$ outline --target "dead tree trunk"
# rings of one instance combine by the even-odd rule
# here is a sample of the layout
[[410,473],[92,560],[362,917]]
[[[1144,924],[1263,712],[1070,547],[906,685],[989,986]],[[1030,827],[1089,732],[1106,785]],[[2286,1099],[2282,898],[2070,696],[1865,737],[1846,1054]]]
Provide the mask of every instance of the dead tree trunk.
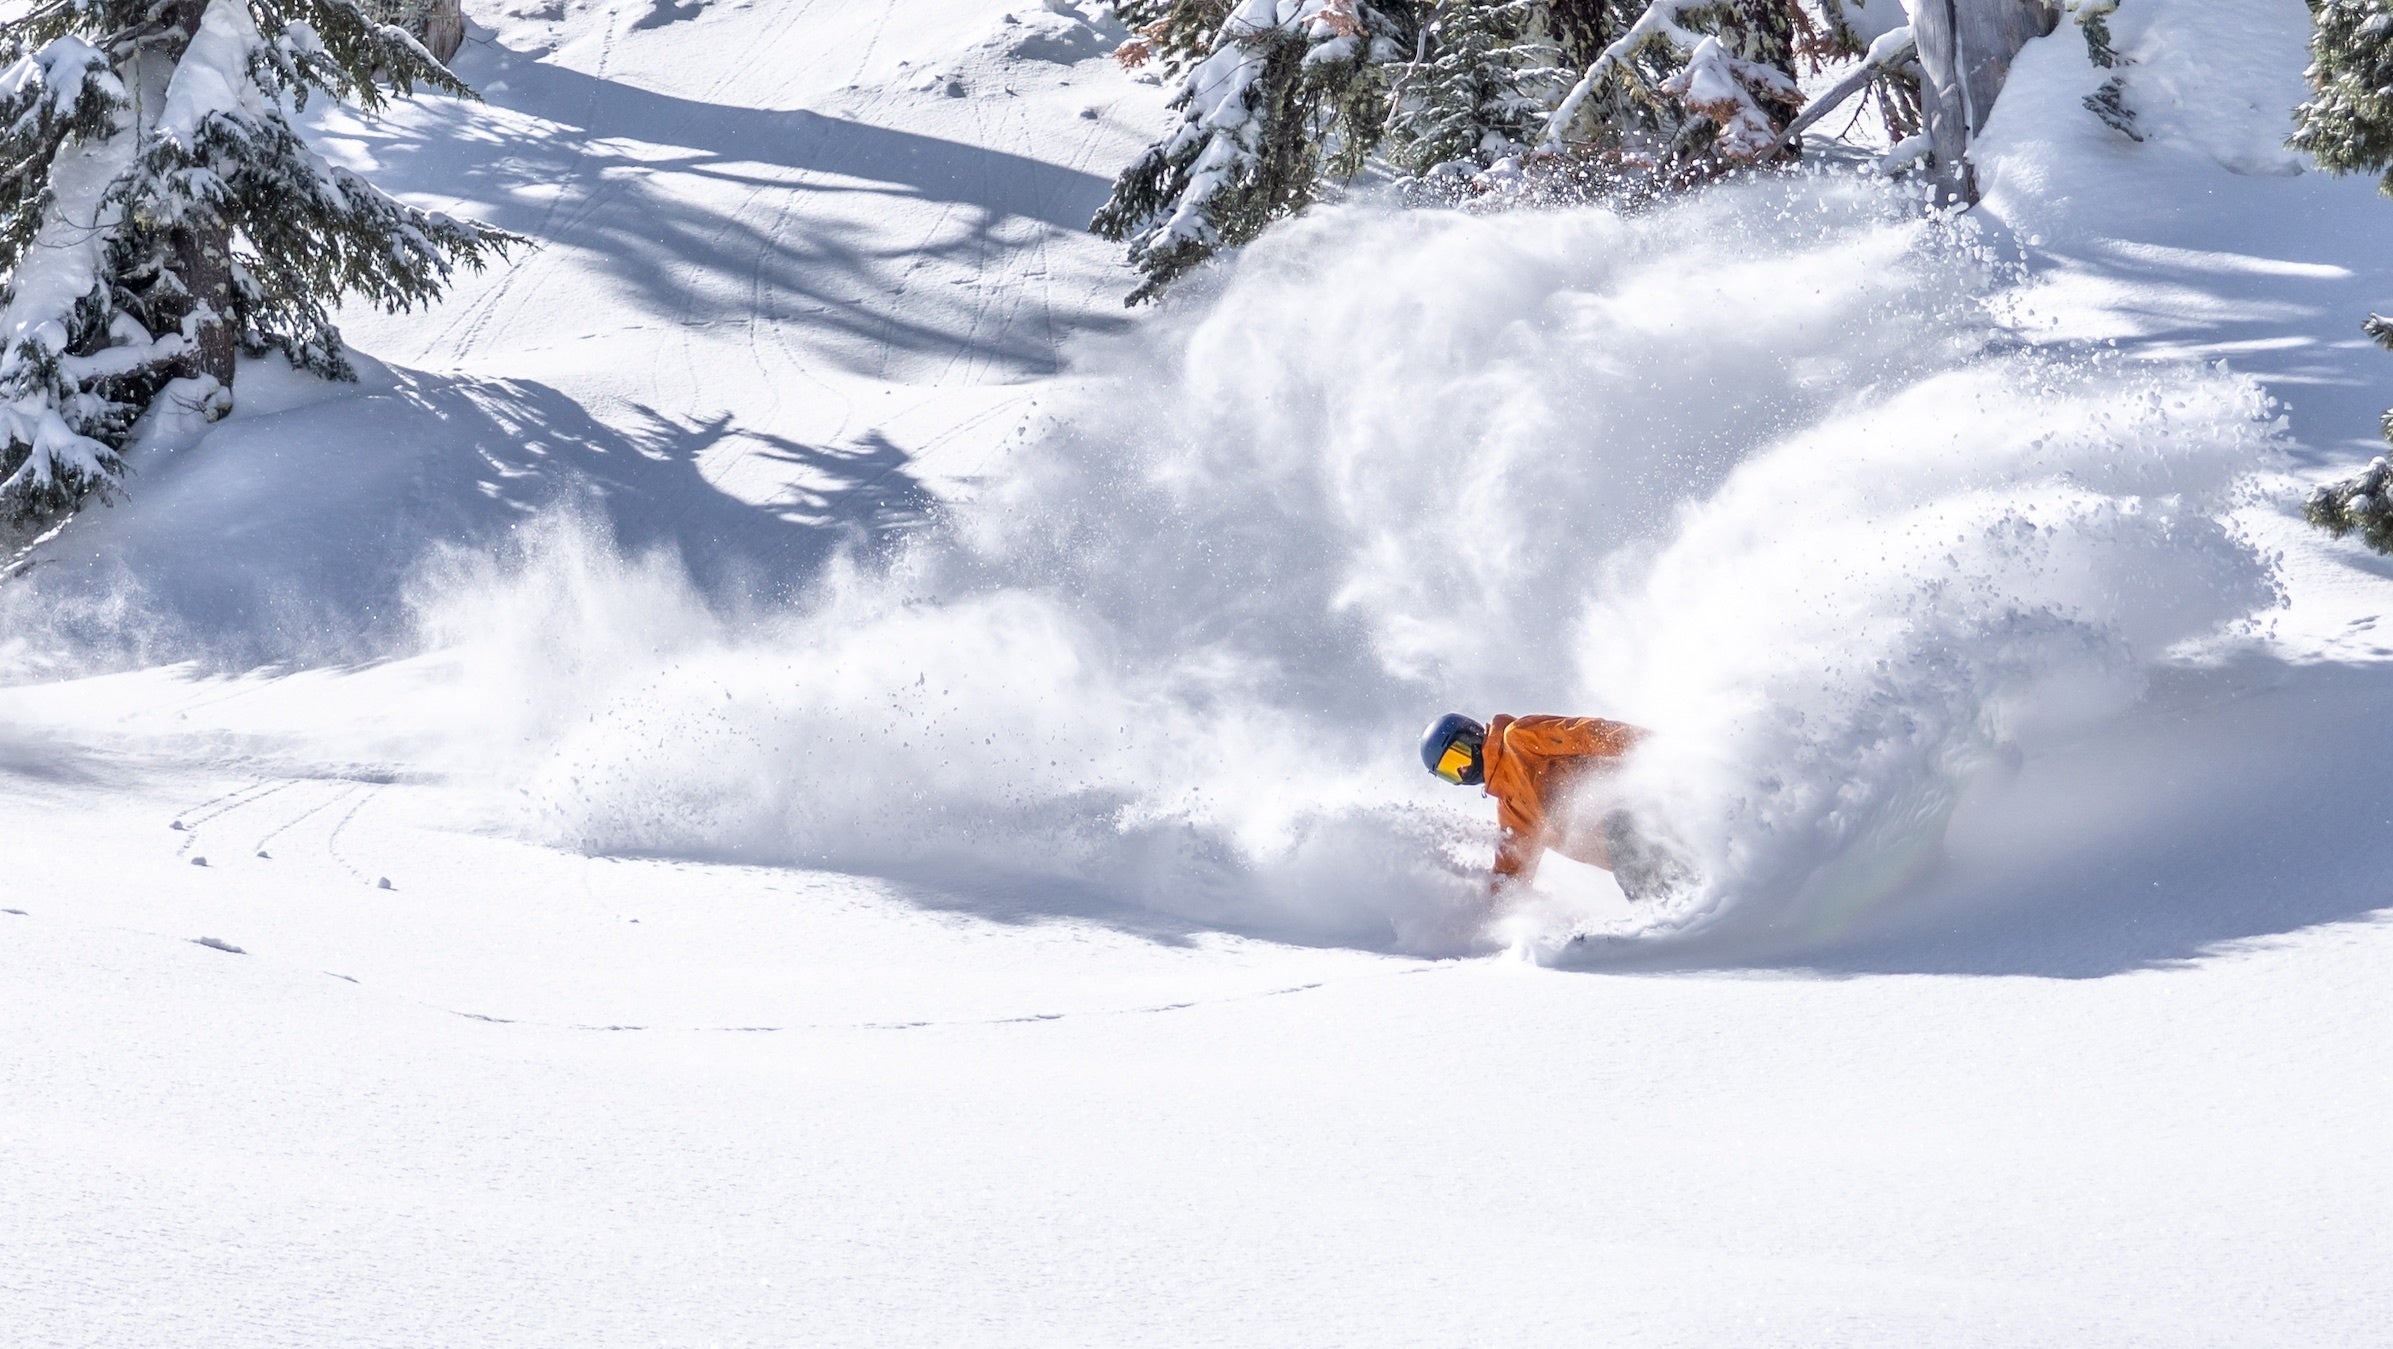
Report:
[[[173,271],[182,288],[187,306],[180,319],[193,345],[182,361],[184,375],[211,377],[228,392],[234,384],[237,337],[231,322],[233,309],[232,229],[221,217],[211,217],[197,222],[178,225],[169,232]],[[176,0],[174,17],[186,35],[196,37],[208,8],[207,0]]]
[[1914,34],[1925,78],[1922,93],[1928,134],[1933,152],[1935,192],[1939,205],[1972,205],[1979,199],[1975,171],[1968,157],[1968,145],[1981,132],[2004,83],[2012,60],[2028,40],[2050,33],[2060,19],[2058,9],[2047,0],[1917,0],[1912,9]]
[[450,63],[461,47],[465,37],[465,24],[460,0],[431,0],[424,13],[418,35],[431,54],[444,64]]
[[367,0],[367,13],[381,21],[398,25],[416,37],[436,60],[446,65],[452,60],[464,42],[465,23],[460,0]]

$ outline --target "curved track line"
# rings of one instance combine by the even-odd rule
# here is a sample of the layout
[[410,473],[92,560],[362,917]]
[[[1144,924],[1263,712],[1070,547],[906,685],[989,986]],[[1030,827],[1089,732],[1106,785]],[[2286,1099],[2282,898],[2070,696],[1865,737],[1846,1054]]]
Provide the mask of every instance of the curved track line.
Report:
[[262,853],[268,843],[307,819],[348,798],[370,785],[362,782],[350,782],[314,805],[287,820],[259,838],[253,847],[253,853]]
[[377,797],[382,789],[382,784],[360,784],[367,788],[353,803],[328,832],[324,844],[327,855],[353,877],[362,883],[372,885],[375,879],[351,864],[340,853],[337,846],[339,837],[364,807]]
[[203,805],[199,812],[178,816],[175,822],[185,836],[174,855],[179,858],[187,856],[198,843],[200,826],[230,813],[261,801],[304,780],[297,778],[261,778],[247,788],[221,796]]

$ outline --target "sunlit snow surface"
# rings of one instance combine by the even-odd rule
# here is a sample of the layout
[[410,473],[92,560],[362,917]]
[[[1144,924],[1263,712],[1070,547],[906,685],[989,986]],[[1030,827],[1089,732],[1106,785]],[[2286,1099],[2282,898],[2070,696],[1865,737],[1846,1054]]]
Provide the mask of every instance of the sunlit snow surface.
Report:
[[[0,1319],[41,1343],[2356,1343],[2383,1325],[2386,945],[2387,567],[2297,523],[2299,484],[2366,457],[2388,367],[2355,325],[2393,297],[2370,185],[2288,173],[2275,125],[2300,86],[2300,8],[2189,0],[2115,16],[2143,147],[2078,106],[2103,79],[2070,32],[2026,52],[1983,152],[1989,206],[1961,225],[1926,222],[1900,189],[1842,174],[1728,188],[1650,213],[1404,211],[1368,198],[1313,212],[1133,320],[1116,251],[1078,228],[1162,116],[1162,95],[1096,58],[1106,30],[1051,5],[493,0],[462,66],[491,100],[316,123],[329,155],[542,245],[422,316],[343,315],[367,379],[340,391],[247,366],[239,414],[195,445],[140,451],[130,499],[43,545],[0,604],[0,1150],[23,1161],[0,1191]],[[1642,909],[1568,862],[1505,914],[1483,906],[1491,808],[1420,773],[1412,737],[1443,710],[1612,714],[1656,729],[1623,797],[1702,864],[1701,887]]]

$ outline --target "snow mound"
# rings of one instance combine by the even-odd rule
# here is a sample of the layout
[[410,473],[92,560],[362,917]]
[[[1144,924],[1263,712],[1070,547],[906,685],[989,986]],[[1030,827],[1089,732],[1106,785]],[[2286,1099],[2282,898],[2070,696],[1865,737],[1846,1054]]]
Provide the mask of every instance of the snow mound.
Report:
[[1002,56],[1020,60],[1069,65],[1110,53],[1126,35],[1126,31],[1107,14],[1092,18],[1062,0],[1056,0],[1045,6],[1008,13],[1001,18],[999,31],[988,43]]
[[1732,914],[1824,931],[1898,889],[1972,779],[2131,705],[2148,668],[2274,600],[2268,561],[2218,521],[2275,435],[2251,386],[2206,366],[2139,366],[2022,352],[1983,313],[2001,286],[1979,247],[1940,235],[1882,187],[1815,180],[1720,191],[1646,215],[1325,210],[1277,232],[1138,334],[1086,352],[1090,392],[992,490],[884,564],[844,563],[796,604],[708,597],[664,557],[626,560],[572,521],[554,522],[504,563],[461,552],[427,574],[417,596],[425,641],[462,659],[462,688],[497,691],[467,741],[521,788],[526,827],[575,848],[812,865],[1012,896],[1024,913],[1140,908],[1282,936],[1447,950],[1480,941],[1483,805],[1421,776],[1411,757],[1417,727],[1441,710],[1601,712],[1660,732],[1630,781],[1636,800],[1702,861],[1711,882],[1683,907],[1622,920],[1570,901],[1537,911],[1538,937],[1680,928]]

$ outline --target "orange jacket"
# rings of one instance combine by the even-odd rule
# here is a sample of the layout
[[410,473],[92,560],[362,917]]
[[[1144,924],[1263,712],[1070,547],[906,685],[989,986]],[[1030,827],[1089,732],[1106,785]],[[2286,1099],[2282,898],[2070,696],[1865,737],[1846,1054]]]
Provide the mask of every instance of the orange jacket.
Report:
[[1531,878],[1542,853],[1550,847],[1568,857],[1609,869],[1611,861],[1599,820],[1571,820],[1570,791],[1593,775],[1607,772],[1648,733],[1640,728],[1613,720],[1539,715],[1520,717],[1498,715],[1489,724],[1482,752],[1485,792],[1496,799],[1501,833],[1494,870],[1499,877]]

